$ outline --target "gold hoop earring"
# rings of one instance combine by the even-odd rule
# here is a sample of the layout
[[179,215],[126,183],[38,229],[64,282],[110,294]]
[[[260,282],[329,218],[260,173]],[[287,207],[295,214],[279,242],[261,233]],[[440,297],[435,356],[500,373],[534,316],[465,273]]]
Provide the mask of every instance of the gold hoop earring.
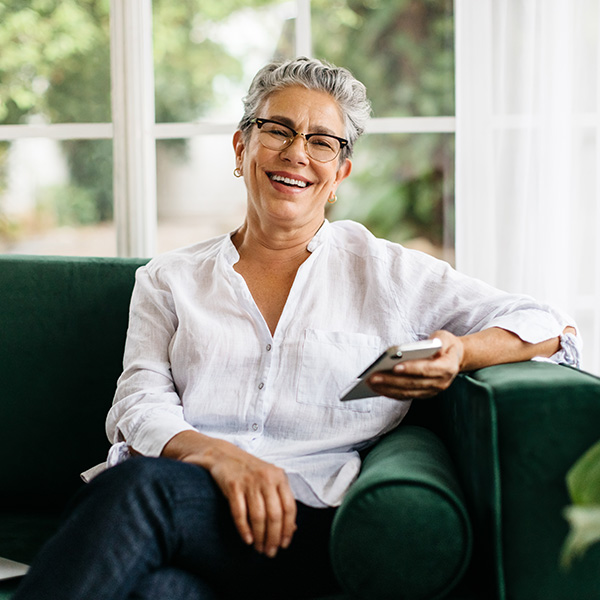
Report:
[[338,200],[337,195],[334,193],[332,197],[328,198],[328,203],[333,204]]
[[240,168],[238,167],[236,167],[233,172],[234,176],[237,178],[243,177],[242,176],[242,172]]

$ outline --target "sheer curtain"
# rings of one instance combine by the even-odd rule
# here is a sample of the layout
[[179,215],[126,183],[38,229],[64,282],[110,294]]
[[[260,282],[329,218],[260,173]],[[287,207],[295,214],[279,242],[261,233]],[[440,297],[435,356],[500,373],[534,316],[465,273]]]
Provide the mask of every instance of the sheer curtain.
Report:
[[455,0],[457,125],[456,136],[456,244],[458,269],[508,291],[528,293],[571,314],[577,320],[584,342],[584,368],[600,375],[600,0]]

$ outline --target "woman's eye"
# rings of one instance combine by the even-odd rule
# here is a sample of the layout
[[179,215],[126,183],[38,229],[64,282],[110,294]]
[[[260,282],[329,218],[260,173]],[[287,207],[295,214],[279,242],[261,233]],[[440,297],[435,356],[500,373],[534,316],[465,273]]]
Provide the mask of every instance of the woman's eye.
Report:
[[327,138],[312,138],[311,137],[310,142],[312,145],[324,148],[331,149],[333,148],[334,144],[332,141]]
[[278,137],[282,137],[286,138],[291,137],[290,132],[283,129],[277,128],[269,128],[269,129],[265,131],[270,134]]

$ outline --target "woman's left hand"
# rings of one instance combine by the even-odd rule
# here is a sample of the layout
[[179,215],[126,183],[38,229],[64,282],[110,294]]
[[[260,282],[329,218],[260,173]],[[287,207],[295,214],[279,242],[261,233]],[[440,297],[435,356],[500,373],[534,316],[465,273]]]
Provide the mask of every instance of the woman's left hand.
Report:
[[427,398],[433,397],[449,387],[461,369],[464,353],[464,347],[461,339],[446,331],[436,331],[429,337],[441,339],[442,347],[433,358],[406,361],[395,366],[392,371],[380,372],[372,375],[368,380],[369,386],[379,394],[400,400]]

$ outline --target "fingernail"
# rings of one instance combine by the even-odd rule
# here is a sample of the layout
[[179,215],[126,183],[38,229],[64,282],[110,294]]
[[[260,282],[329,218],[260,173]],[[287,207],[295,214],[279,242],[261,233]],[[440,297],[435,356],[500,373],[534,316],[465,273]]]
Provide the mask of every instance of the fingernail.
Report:
[[383,381],[383,377],[379,375],[373,375],[370,381],[375,384],[380,383]]
[[284,549],[288,548],[291,542],[291,538],[289,537],[284,537],[281,544],[281,547]]
[[277,552],[277,548],[275,547],[270,547],[266,549],[266,554],[269,558],[273,558],[276,556]]

